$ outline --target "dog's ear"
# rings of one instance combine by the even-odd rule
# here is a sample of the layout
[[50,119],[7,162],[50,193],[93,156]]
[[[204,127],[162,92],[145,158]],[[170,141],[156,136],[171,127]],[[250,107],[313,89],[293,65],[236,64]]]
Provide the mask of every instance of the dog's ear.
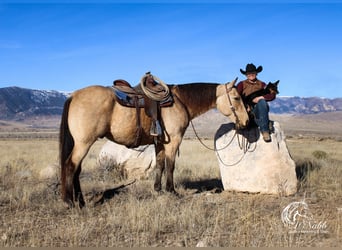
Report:
[[278,80],[274,83],[275,87],[276,85],[277,87],[280,80]]

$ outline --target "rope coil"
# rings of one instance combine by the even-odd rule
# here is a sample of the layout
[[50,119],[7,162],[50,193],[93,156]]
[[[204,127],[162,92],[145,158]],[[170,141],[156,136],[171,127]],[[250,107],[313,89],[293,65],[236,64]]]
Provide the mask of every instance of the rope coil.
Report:
[[[146,96],[153,100],[158,101],[165,101],[170,95],[169,88],[166,83],[156,76],[151,74],[152,73],[148,72],[141,78],[140,83],[140,85],[142,89]],[[159,84],[162,88],[163,89],[154,89],[148,88],[145,84],[145,80],[148,76],[152,76],[153,80]]]

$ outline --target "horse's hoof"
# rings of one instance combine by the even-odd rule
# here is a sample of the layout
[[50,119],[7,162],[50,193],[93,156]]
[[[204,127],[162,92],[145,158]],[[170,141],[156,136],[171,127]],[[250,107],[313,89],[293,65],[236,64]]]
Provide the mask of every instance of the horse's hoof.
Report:
[[81,208],[85,207],[85,202],[82,196],[79,200],[78,198],[78,204],[80,209],[83,209]]
[[174,195],[174,196],[178,198],[182,198],[183,196],[179,193],[174,190],[174,191],[170,193]]
[[79,202],[79,208],[81,209],[85,207],[85,202]]
[[161,185],[156,185],[155,183],[154,188],[154,189],[156,192],[160,192],[161,190]]
[[160,191],[154,191],[157,193],[155,194],[159,196],[162,195],[166,193],[162,190],[158,190]]
[[166,190],[166,191],[171,194],[177,197],[181,197],[181,195],[173,188],[169,189]]
[[71,209],[75,207],[75,205],[73,201],[69,200],[64,200],[63,205],[64,205],[66,209]]

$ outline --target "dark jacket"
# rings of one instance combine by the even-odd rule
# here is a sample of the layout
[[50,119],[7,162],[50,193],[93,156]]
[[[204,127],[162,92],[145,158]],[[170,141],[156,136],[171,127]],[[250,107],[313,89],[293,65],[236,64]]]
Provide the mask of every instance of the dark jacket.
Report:
[[[249,96],[255,92],[265,88],[266,86],[267,85],[263,82],[257,79],[255,82],[251,82],[247,79],[243,81],[240,81],[237,85],[237,90],[242,97],[244,101],[248,99],[248,95]],[[274,100],[276,97],[276,95],[271,93],[263,95],[263,96],[267,102]]]

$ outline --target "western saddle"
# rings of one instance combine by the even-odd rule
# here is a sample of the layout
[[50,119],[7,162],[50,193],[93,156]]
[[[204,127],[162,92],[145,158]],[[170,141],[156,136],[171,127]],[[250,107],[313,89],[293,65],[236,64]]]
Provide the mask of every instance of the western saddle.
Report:
[[142,129],[140,119],[140,109],[144,108],[146,115],[152,119],[152,122],[150,132],[151,135],[157,138],[163,135],[163,130],[161,122],[160,124],[161,117],[160,108],[162,107],[171,106],[173,103],[173,99],[169,92],[169,87],[159,79],[155,76],[154,76],[148,71],[142,78],[139,85],[132,87],[126,80],[120,79],[113,81],[113,87],[116,99],[120,105],[127,107],[136,108],[137,120],[137,137],[136,141],[133,146],[138,146],[140,142]]

